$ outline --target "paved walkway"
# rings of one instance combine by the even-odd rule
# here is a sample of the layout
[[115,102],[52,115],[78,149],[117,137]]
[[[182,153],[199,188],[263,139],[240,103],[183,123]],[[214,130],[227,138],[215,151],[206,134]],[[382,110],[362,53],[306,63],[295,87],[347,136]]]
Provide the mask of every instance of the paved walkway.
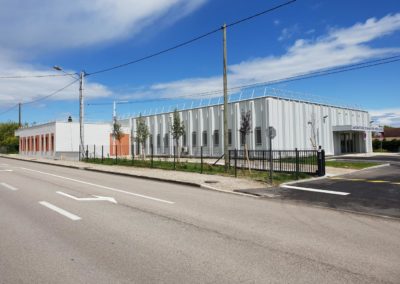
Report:
[[57,160],[23,156],[19,155],[0,155],[0,156],[36,162],[84,169],[117,174],[129,175],[137,177],[161,180],[169,182],[175,182],[188,184],[204,188],[232,193],[236,190],[249,189],[259,189],[268,187],[268,185],[263,183],[248,179],[241,178],[227,177],[216,175],[203,174],[187,172],[175,171],[156,169],[134,167],[130,167],[114,165],[101,165],[82,162],[77,161]]

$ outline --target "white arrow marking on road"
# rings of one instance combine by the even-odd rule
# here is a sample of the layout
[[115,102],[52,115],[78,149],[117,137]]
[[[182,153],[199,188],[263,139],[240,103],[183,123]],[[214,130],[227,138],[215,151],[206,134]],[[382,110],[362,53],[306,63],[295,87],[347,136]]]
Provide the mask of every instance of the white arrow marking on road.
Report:
[[130,192],[123,190],[110,187],[92,183],[76,179],[69,178],[64,176],[57,175],[49,173],[31,169],[22,167],[19,168],[21,169],[38,173],[63,179],[76,182],[78,183],[85,184],[90,186],[94,186],[100,188],[112,191],[126,194],[151,200],[165,203],[170,204],[174,204],[175,202],[170,201],[157,198],[145,195]]
[[14,170],[8,169],[4,170],[0,170],[0,172],[11,172]]
[[93,195],[95,197],[93,198],[79,198],[69,194],[59,191],[55,192],[61,195],[65,196],[78,201],[108,201],[117,204],[117,202],[113,197],[109,197]]
[[6,183],[3,182],[1,183],[0,184],[1,185],[6,188],[14,191],[18,190],[18,189]]

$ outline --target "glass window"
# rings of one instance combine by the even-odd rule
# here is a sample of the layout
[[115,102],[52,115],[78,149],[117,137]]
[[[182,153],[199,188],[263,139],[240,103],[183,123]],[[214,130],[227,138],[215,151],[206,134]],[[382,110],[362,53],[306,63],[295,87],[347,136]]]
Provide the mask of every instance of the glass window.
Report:
[[195,131],[193,132],[192,133],[192,146],[195,147],[197,146],[197,135]]
[[161,143],[160,138],[160,134],[157,134],[157,148],[160,148],[161,144],[160,146]]
[[170,134],[166,133],[164,139],[164,147],[169,147],[169,135]]
[[240,132],[240,145],[243,146],[245,145],[246,135],[242,132]]
[[232,144],[232,133],[231,129],[228,129],[228,145],[231,146]]
[[203,142],[203,146],[207,146],[207,131],[203,131],[202,133],[203,139],[202,138]]
[[182,136],[182,141],[183,139],[182,144],[183,142],[183,147],[184,147],[188,146],[186,145],[187,143],[186,138],[186,134],[185,132]]
[[256,127],[255,130],[255,141],[256,145],[260,146],[261,144],[262,146],[262,136],[261,127]]
[[219,146],[219,130],[214,130],[214,138],[213,136],[214,140],[214,146]]

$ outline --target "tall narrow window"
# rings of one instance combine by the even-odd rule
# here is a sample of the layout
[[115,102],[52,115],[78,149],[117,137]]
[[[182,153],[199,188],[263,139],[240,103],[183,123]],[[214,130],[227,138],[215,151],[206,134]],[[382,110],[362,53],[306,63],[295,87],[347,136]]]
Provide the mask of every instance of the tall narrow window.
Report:
[[231,129],[228,129],[228,145],[231,146],[232,144],[232,133]]
[[256,127],[255,130],[255,142],[257,146],[263,145],[262,144],[262,136],[261,127]]
[[166,133],[164,139],[164,146],[165,148],[169,147],[169,135],[170,134]]
[[194,130],[192,133],[192,146],[195,147],[197,146],[197,134]]
[[160,134],[157,134],[157,148],[160,148],[161,144]]
[[214,130],[214,138],[213,136],[214,140],[213,138],[214,142],[214,146],[218,147],[219,145],[219,130]]
[[207,146],[207,132],[205,129],[202,133],[203,146]]
[[182,137],[183,142],[181,143],[183,143],[183,147],[186,147],[187,145],[186,137],[186,133],[184,133]]

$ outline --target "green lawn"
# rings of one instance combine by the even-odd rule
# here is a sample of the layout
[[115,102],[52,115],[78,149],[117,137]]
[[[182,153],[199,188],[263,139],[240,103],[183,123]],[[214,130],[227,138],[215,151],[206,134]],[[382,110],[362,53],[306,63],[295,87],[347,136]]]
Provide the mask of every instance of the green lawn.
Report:
[[330,161],[326,161],[326,166],[329,167],[345,168],[354,169],[362,169],[378,165],[380,165],[380,163],[372,162],[365,162],[361,161],[357,162],[353,161],[342,161],[328,160]]
[[[111,166],[115,165],[131,167],[135,167],[154,168],[166,170],[175,170],[187,172],[192,172],[216,175],[228,176],[235,177],[235,171],[232,166],[226,173],[223,166],[219,165],[212,165],[204,163],[202,168],[201,163],[192,163],[184,161],[177,162],[174,168],[174,163],[170,161],[158,160],[154,159],[153,162],[150,160],[142,160],[138,159],[133,161],[130,159],[118,159],[118,161],[117,160],[109,158],[102,159],[88,159],[88,163],[102,164]],[[243,169],[237,169],[237,177],[244,178],[267,183],[269,180],[269,171],[262,171],[252,170],[251,173],[247,170]],[[278,184],[294,180],[298,177],[293,173],[278,173],[274,172],[273,177],[273,183]],[[298,178],[300,179],[312,177],[311,175],[299,173]]]

